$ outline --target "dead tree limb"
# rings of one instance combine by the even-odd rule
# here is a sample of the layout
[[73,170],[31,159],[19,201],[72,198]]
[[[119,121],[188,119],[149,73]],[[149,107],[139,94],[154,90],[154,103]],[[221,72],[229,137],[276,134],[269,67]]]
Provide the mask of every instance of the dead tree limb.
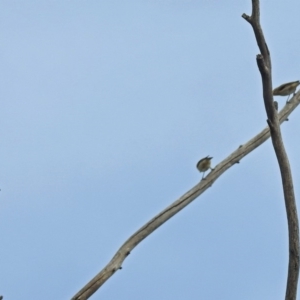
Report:
[[[194,200],[213,184],[223,173],[236,163],[239,163],[242,158],[266,141],[270,136],[270,132],[269,127],[267,127],[246,143],[242,145],[214,168],[214,170],[203,180],[177,200],[172,204],[157,215],[137,231],[122,245],[109,263],[89,282],[71,299],[74,300],[86,300],[100,288],[117,270],[121,269],[122,264],[125,259],[136,246],[144,239],[165,222]],[[291,113],[300,103],[300,92],[298,92],[284,108],[278,113],[280,123],[284,122]]]
[[281,174],[284,196],[288,223],[289,239],[289,262],[287,284],[285,300],[296,300],[297,294],[297,288],[299,273],[299,229],[297,211],[291,171],[287,154],[283,143],[278,115],[273,104],[271,61],[270,54],[263,33],[260,23],[260,13],[259,0],[252,0],[252,15],[250,16],[243,14],[242,17],[251,24],[253,29],[260,52],[256,58],[258,67],[262,77],[263,97],[268,120],[267,121],[270,129],[271,137],[274,149],[278,162]]

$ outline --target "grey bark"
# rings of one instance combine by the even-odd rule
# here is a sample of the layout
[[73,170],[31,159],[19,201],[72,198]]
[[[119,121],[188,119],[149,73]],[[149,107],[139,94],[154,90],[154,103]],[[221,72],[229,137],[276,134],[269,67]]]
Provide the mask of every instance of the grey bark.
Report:
[[272,142],[279,166],[281,175],[286,211],[288,224],[289,240],[289,261],[286,293],[285,300],[296,300],[297,296],[297,288],[299,273],[299,228],[296,203],[293,185],[293,181],[289,162],[282,138],[280,127],[280,122],[273,102],[272,85],[272,72],[270,52],[266,43],[260,23],[260,11],[259,0],[252,0],[252,15],[250,16],[243,14],[242,17],[251,24],[253,29],[260,52],[262,53],[256,56],[257,63],[262,79],[263,97],[268,120],[267,120],[270,130]]

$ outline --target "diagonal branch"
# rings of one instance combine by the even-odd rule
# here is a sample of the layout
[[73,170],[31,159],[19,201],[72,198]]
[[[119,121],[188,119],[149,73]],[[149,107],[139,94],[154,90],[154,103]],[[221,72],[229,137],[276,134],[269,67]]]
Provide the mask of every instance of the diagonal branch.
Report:
[[[186,193],[172,204],[157,215],[137,231],[122,245],[109,263],[88,283],[70,300],[86,300],[100,288],[117,270],[121,269],[122,264],[125,259],[136,246],[144,239],[165,222],[194,200],[213,184],[224,172],[237,163],[244,157],[267,140],[270,136],[270,132],[269,127],[267,127],[245,144],[241,146],[215,167],[215,168],[207,177]],[[291,113],[300,103],[300,91],[291,100],[279,113],[279,121],[280,123],[284,122]]]
[[252,16],[250,17],[245,14],[241,16],[250,23],[254,31],[257,43],[262,54],[257,55],[257,63],[262,79],[264,104],[268,118],[267,122],[269,126],[273,145],[277,158],[281,174],[284,196],[288,223],[289,239],[289,260],[288,275],[286,293],[286,300],[295,300],[297,296],[297,288],[299,273],[299,227],[293,183],[291,171],[287,154],[283,142],[280,127],[280,122],[277,113],[273,104],[272,84],[271,61],[270,54],[260,25],[259,14],[259,0],[252,0]]

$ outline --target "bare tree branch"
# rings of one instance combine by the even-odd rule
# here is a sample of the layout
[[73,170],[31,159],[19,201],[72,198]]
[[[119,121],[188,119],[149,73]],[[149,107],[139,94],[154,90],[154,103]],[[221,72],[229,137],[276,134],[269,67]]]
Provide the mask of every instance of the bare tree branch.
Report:
[[288,275],[286,293],[286,300],[295,300],[297,296],[297,288],[299,273],[299,229],[297,211],[291,171],[288,158],[284,146],[282,138],[278,116],[273,102],[272,85],[271,60],[270,55],[260,24],[259,0],[252,0],[252,13],[251,18],[243,13],[242,17],[251,24],[255,35],[258,46],[260,50],[261,54],[257,55],[257,63],[262,79],[264,103],[268,118],[267,122],[270,128],[272,142],[277,158],[281,174],[288,222],[289,238],[289,260]]
[[[135,247],[144,239],[165,222],[194,200],[213,184],[222,174],[232,166],[240,161],[244,157],[267,140],[270,136],[270,131],[268,126],[265,129],[245,144],[241,146],[215,167],[213,171],[203,180],[172,204],[157,215],[135,233],[122,245],[109,263],[88,283],[71,299],[74,300],[83,300],[87,299],[101,287],[117,270],[121,269],[122,264],[125,259]],[[290,113],[300,104],[300,92],[298,92],[284,108],[279,112],[279,122],[281,123],[286,120]]]

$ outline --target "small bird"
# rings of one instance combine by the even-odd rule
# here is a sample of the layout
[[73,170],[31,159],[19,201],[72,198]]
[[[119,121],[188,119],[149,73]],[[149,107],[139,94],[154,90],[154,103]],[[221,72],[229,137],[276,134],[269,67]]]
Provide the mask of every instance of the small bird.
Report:
[[276,96],[287,96],[288,94],[287,104],[289,99],[289,98],[292,93],[295,95],[295,92],[297,87],[300,83],[299,79],[298,81],[295,81],[283,84],[273,90],[273,95]]
[[210,157],[208,156],[202,159],[198,162],[196,168],[197,166],[197,169],[201,172],[203,172],[203,175],[201,180],[203,179],[205,172],[209,169],[213,170],[213,168],[211,168],[211,159],[214,157]]

